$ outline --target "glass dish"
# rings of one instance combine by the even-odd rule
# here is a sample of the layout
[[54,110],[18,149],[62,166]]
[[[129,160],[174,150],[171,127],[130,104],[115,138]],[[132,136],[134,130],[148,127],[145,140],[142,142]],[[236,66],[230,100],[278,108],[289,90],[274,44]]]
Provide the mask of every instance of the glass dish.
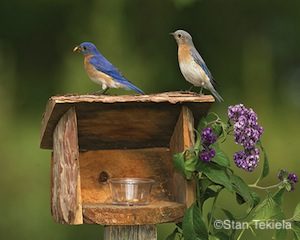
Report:
[[150,195],[152,186],[155,181],[153,179],[143,178],[112,178],[108,180],[112,195],[112,204],[121,205],[127,205],[131,206],[136,205],[145,205],[149,204]]

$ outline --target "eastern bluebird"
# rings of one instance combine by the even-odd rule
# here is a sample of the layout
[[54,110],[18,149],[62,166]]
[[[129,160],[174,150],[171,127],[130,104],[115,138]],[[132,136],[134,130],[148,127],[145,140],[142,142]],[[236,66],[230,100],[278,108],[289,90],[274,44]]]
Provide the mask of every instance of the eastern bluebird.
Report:
[[206,65],[204,61],[196,49],[193,43],[191,35],[187,32],[182,30],[178,30],[170,34],[174,36],[174,37],[178,45],[178,56],[179,66],[182,73],[185,79],[192,84],[197,87],[201,87],[200,93],[202,93],[202,88],[208,89],[215,97],[219,102],[223,101],[223,99],[218,93],[213,86],[214,81],[212,75]]
[[132,90],[140,94],[144,94],[144,92],[130,82],[120,73],[116,67],[115,67],[99,52],[94,44],[89,42],[84,42],[77,46],[73,49],[74,53],[76,51],[81,52],[84,56],[84,66],[87,73],[90,79],[94,82],[102,85],[103,94],[110,88],[123,88],[127,90]]

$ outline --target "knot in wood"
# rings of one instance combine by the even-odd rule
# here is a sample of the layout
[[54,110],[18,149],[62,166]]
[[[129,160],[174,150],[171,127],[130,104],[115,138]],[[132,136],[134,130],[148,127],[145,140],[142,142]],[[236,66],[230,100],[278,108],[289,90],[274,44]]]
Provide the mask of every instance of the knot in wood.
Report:
[[105,171],[101,171],[103,172],[100,172],[98,180],[100,184],[101,182],[102,184],[107,182],[108,178],[109,180],[109,174]]

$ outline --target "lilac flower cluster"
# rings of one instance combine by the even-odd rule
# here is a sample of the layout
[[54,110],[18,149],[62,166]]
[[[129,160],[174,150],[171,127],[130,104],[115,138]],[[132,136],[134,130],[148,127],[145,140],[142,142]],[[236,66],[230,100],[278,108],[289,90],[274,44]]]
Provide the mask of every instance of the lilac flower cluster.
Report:
[[200,159],[205,162],[210,162],[213,157],[214,159],[215,153],[216,155],[215,149],[211,148],[211,145],[215,143],[217,139],[217,137],[216,135],[210,127],[203,129],[202,133],[201,134],[201,143],[203,147],[203,149],[199,155]]
[[258,118],[256,113],[251,109],[247,109],[243,104],[239,104],[234,106],[229,106],[228,110],[228,114],[229,120],[233,123],[234,137],[236,143],[242,145],[245,150],[234,153],[234,160],[237,166],[247,171],[253,171],[257,167],[259,160],[259,149],[255,147],[261,136],[263,132],[263,128],[258,124]]
[[258,118],[256,114],[251,108],[247,109],[243,104],[238,104],[240,105],[230,106],[228,109],[228,116],[230,120],[234,123],[234,134],[236,143],[241,145],[245,147],[244,148],[248,149],[254,147],[257,142],[260,138],[263,132],[263,128],[258,124]]
[[208,146],[216,142],[217,138],[216,133],[215,135],[212,129],[213,128],[208,127],[208,128],[203,129],[201,136],[201,141],[202,145]]
[[282,169],[282,170],[279,171],[278,175],[278,179],[281,181],[287,180],[290,184],[291,186],[291,190],[289,191],[294,191],[295,187],[295,185],[298,181],[298,176],[294,173],[288,173],[288,171]]
[[241,168],[247,171],[251,172],[257,167],[259,160],[259,153],[260,153],[258,148],[254,148],[250,149],[246,149],[235,153],[234,156],[234,161],[237,167]]

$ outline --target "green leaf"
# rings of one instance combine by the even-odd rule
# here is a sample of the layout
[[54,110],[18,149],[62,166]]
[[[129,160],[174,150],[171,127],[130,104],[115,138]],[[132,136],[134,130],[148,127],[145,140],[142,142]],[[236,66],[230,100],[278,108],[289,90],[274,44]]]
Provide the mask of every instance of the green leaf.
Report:
[[202,147],[201,142],[201,136],[200,131],[199,133],[196,129],[194,130],[196,134],[196,141],[194,145],[194,149],[198,151],[201,151]]
[[217,195],[217,192],[208,187],[214,184],[211,180],[206,177],[199,179],[198,180],[198,185],[197,187],[199,192],[197,197],[199,201],[200,205],[200,209],[202,209],[202,207],[205,201],[208,199]]
[[207,127],[211,127],[214,131],[217,135],[219,131],[219,127],[215,125],[219,125],[220,124],[216,123],[217,119],[219,119],[218,115],[215,113],[210,112],[206,117],[202,117],[198,125],[197,130],[201,133],[203,129]]
[[243,179],[236,175],[232,174],[231,177],[231,181],[233,188],[236,193],[237,201],[239,204],[243,204],[244,202],[248,202],[250,205],[253,204],[254,198],[253,200],[252,192],[248,185],[245,183]]
[[216,153],[215,157],[211,160],[221,166],[228,167],[230,167],[230,161],[228,157],[224,152],[219,146],[219,143],[218,145],[217,143],[211,146],[215,149]]
[[276,229],[275,235],[275,239],[278,240],[286,240],[287,238],[287,230],[284,228],[280,228],[282,229]]
[[182,229],[182,222],[178,222],[177,224],[176,222],[176,226],[180,229]]
[[259,181],[266,177],[269,173],[269,163],[267,154],[260,140],[258,143],[258,144],[263,153],[264,159],[263,164],[263,168],[260,176],[258,181]]
[[299,202],[296,207],[294,211],[293,217],[292,218],[293,220],[299,222],[300,220],[300,202]]
[[241,205],[245,203],[247,201],[238,193],[236,193],[236,199],[237,203]]
[[209,234],[209,239],[207,240],[219,240],[221,239],[216,236],[210,235]]
[[184,156],[184,152],[180,153],[177,153],[173,155],[173,162],[174,166],[177,170],[183,174],[185,174],[185,167],[184,160],[185,162]]
[[198,129],[197,127],[198,132],[200,132],[201,133],[203,129],[207,126],[208,122],[207,117],[202,117],[198,125]]
[[185,171],[190,172],[194,172],[196,170],[196,166],[198,162],[199,161],[197,156],[196,156],[195,152],[188,150],[186,152],[185,150],[184,156],[185,162],[184,160],[184,165]]
[[230,177],[228,175],[225,168],[223,168],[212,163],[205,163],[199,160],[196,168],[199,172],[200,171],[206,176],[213,182],[220,185],[224,186],[227,189],[232,192],[233,190],[231,183]]
[[183,220],[183,233],[184,239],[188,240],[188,239],[192,240],[201,239],[208,239],[208,235],[206,226],[203,220],[201,215],[200,210],[194,202],[185,212]]
[[201,197],[201,202],[203,202],[210,198],[216,197],[218,194],[217,192],[209,188],[207,188],[203,195]]
[[[215,236],[212,237],[216,237],[211,239],[225,240],[230,240],[230,236],[228,235],[224,232],[221,231],[217,233],[216,232]],[[210,238],[208,239],[210,240]]]
[[276,219],[281,218],[283,214],[279,204],[271,197],[269,196],[258,205],[257,206],[254,211],[253,219],[256,220],[265,220]]
[[300,240],[300,228],[299,224],[296,223],[298,222],[293,222],[292,226],[292,230],[294,234],[294,235],[295,238],[293,239]]
[[228,133],[227,132],[228,128],[228,124],[226,124],[222,122],[220,123],[222,128],[222,132],[220,136],[220,139],[222,139],[222,142],[226,140]]
[[253,191],[252,190],[251,195],[253,202],[249,205],[251,205],[249,209],[248,208],[248,213],[260,203],[260,198],[258,194],[255,192]]
[[173,162],[176,169],[184,175],[188,180],[192,178],[193,173],[196,169],[196,164],[197,166],[198,159],[195,153],[195,152],[188,150],[187,151],[180,153],[174,154],[173,158]]
[[212,221],[213,223],[215,219],[213,218],[215,217],[213,217],[211,212],[208,212],[207,215],[207,220],[208,224],[209,222],[212,217]]
[[179,232],[177,228],[175,228],[175,230],[168,236],[167,237],[165,240],[174,240],[178,239],[177,236],[177,235]]
[[214,184],[209,178],[202,176],[203,177],[198,180],[199,182],[200,190],[201,194],[205,194],[204,193],[208,187]]
[[280,205],[282,204],[283,199],[283,195],[285,192],[285,190],[286,189],[282,188],[280,189],[274,193],[272,197],[277,204]]
[[225,209],[221,209],[224,213],[226,216],[228,220],[235,220],[236,219],[231,212]]
[[[220,209],[223,211],[227,218],[226,220],[228,220],[236,222],[236,220],[237,218],[229,211],[225,209]],[[237,229],[232,228],[229,232],[230,232],[230,236],[234,236],[235,233]],[[228,238],[224,238],[225,239],[234,239],[229,237]],[[217,236],[219,235],[217,234],[216,234]],[[220,238],[220,239],[224,239],[222,238]],[[226,233],[225,235],[227,236]]]
[[211,127],[213,131],[217,136],[218,137],[222,135],[223,134],[223,130],[222,125],[218,123],[215,123],[211,125]]

